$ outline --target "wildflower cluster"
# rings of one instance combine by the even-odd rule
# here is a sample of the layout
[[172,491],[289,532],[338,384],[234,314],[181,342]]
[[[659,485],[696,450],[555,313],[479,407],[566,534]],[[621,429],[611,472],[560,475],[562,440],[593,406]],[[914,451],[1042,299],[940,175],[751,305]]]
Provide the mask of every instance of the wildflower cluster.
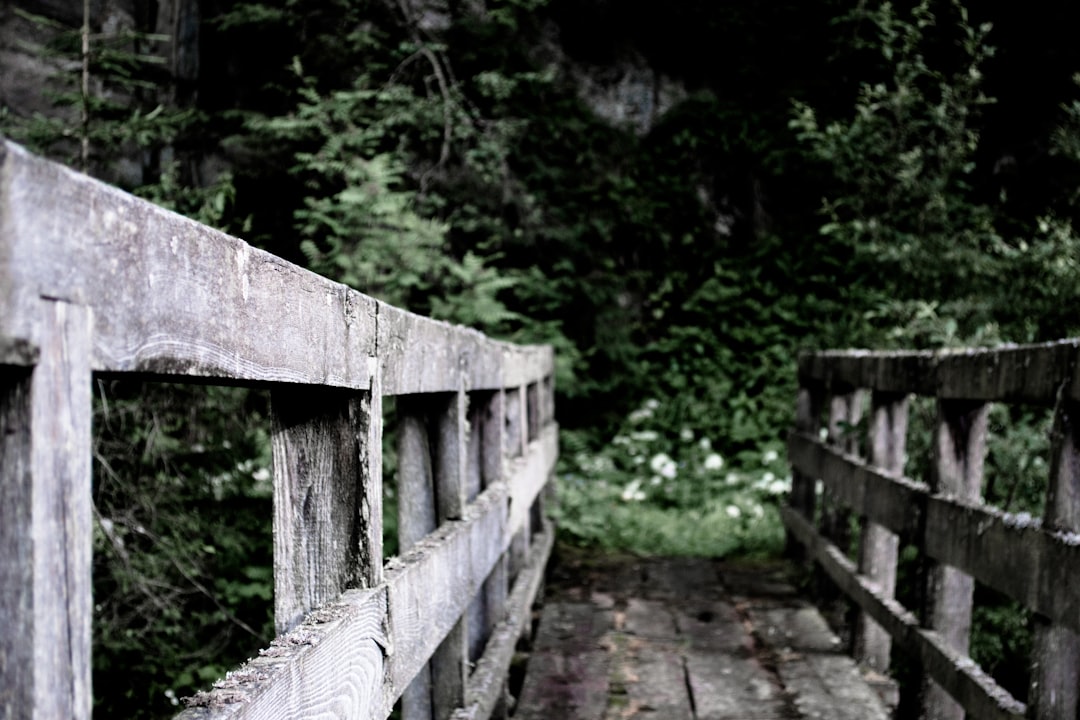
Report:
[[666,428],[669,421],[659,400],[648,400],[628,416],[620,431],[599,452],[576,446],[570,438],[560,477],[561,495],[559,517],[561,529],[583,542],[646,552],[723,554],[740,551],[776,549],[782,537],[776,502],[790,489],[790,479],[779,446],[771,446],[725,458],[711,438],[698,434],[693,427]]

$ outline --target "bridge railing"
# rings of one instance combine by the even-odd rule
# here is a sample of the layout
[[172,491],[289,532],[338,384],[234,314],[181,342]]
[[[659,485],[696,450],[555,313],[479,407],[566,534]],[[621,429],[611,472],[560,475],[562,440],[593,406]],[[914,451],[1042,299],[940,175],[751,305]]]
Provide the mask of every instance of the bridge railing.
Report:
[[[1049,344],[941,353],[830,351],[800,357],[797,420],[788,448],[794,475],[790,506],[782,512],[790,535],[860,610],[853,650],[860,661],[884,673],[888,668],[891,642],[915,659],[924,675],[920,709],[927,718],[1023,718],[1074,718],[1080,689],[1080,533],[1080,460],[1077,425],[1080,421],[1080,341],[1068,340]],[[1045,466],[1045,517],[1032,518],[986,505],[981,499],[989,403],[1030,404],[1054,408],[1050,457]],[[975,580],[1012,598],[1031,610],[1034,636],[1030,689],[1026,704],[1015,699],[968,657]],[[910,397],[927,395],[937,403],[927,478],[904,477]],[[895,600],[898,543],[915,546],[919,553],[919,607],[905,608]],[[860,519],[857,558],[849,531],[851,514]],[[865,436],[852,429],[866,425]]]
[[[88,718],[91,713],[91,380],[94,374],[270,388],[273,460],[274,608],[278,636],[269,647],[197,698],[182,718],[387,717],[400,697],[403,718],[483,718],[502,711],[506,673],[541,579],[554,535],[541,507],[557,454],[551,347],[498,343],[475,331],[412,315],[48,161],[0,139],[0,619],[9,630],[0,636],[0,716],[23,718]],[[396,396],[400,556],[383,562],[383,396]]]

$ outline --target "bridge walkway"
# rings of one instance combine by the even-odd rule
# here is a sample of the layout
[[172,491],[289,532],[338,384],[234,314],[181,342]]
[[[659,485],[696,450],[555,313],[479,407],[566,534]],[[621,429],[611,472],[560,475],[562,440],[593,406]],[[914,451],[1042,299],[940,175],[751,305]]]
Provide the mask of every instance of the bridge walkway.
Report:
[[783,562],[756,564],[692,558],[645,559],[634,557],[600,557],[560,550],[549,571],[546,596],[514,717],[524,720],[622,720],[632,718],[666,720],[785,720],[819,718],[834,720],[886,720],[891,713],[863,676],[817,610],[796,589],[793,567]]

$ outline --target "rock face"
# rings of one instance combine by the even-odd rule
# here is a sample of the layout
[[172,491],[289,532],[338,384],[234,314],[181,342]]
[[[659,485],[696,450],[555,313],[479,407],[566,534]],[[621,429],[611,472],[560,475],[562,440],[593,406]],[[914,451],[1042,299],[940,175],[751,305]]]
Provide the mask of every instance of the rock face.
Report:
[[612,65],[595,65],[566,60],[566,71],[576,86],[581,100],[599,117],[620,128],[630,130],[640,136],[647,134],[662,115],[687,96],[687,91],[681,83],[654,70],[641,55],[635,52],[629,52]]

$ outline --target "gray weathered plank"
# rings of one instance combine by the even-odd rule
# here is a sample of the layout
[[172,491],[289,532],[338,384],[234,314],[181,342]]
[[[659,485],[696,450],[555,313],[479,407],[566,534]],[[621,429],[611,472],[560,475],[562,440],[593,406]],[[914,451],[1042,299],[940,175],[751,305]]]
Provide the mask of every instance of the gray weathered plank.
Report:
[[[494,627],[484,653],[470,676],[466,696],[466,705],[453,715],[453,720],[484,720],[491,716],[503,697],[506,680],[518,639],[531,621],[531,608],[536,599],[554,542],[555,532],[551,521],[545,521],[544,530],[538,535],[510,596],[504,600],[505,612],[498,615],[500,619]],[[505,569],[501,573],[501,582],[505,585]],[[496,572],[505,567],[501,561],[496,567]]]
[[362,441],[366,441],[367,420],[360,417],[365,412],[361,397],[338,390],[292,387],[275,388],[271,393],[272,436],[274,467],[275,626],[280,635],[298,624],[308,612],[327,603],[346,589],[372,585],[371,569],[362,562],[363,542],[371,540],[371,529],[364,527],[362,507],[365,492],[381,494],[381,485],[366,483],[367,468],[361,464]]
[[937,360],[933,353],[921,351],[903,351],[873,352],[865,350],[836,350],[802,354],[799,359],[799,377],[803,384],[816,383],[823,385],[829,390],[841,392],[856,388],[866,388],[880,391],[932,395],[937,391],[933,369]]
[[802,435],[792,435],[789,440],[789,455],[797,469],[822,478],[850,508],[888,528],[914,540],[930,558],[955,567],[1063,625],[1080,631],[1080,545],[1073,534],[1046,529],[1035,519],[941,496],[930,496],[926,485],[889,476]]
[[331,603],[310,614],[304,622],[278,638],[256,658],[217,682],[212,691],[200,693],[190,700],[189,709],[177,716],[176,720],[287,720],[314,717],[357,718],[382,718],[388,715],[398,694],[384,684],[386,662],[394,660],[386,652],[394,646],[386,631],[387,588],[383,586],[374,590],[350,590]]
[[89,362],[94,318],[89,309],[64,302],[39,299],[25,310],[32,313],[40,353],[32,370],[7,367],[0,371],[0,614],[9,630],[0,641],[4,680],[0,700],[0,716],[33,719],[64,718],[89,719],[92,705],[90,662],[91,622],[91,378]]
[[[938,414],[933,441],[933,461],[930,480],[932,491],[972,502],[977,502],[981,494],[989,406],[979,401],[938,399]],[[954,566],[924,562],[922,582],[924,589],[921,613],[924,626],[934,629],[954,650],[966,655],[968,651],[973,608],[974,578]],[[925,713],[936,720],[962,720],[964,708],[927,674],[922,692],[922,702]],[[929,537],[924,539],[924,549],[932,545]]]
[[[1076,718],[1080,704],[1080,637],[1074,628],[1054,623],[1044,615],[1036,614],[1032,618],[1033,640],[1031,675],[1028,699],[1030,717],[1045,720],[1056,718]],[[1049,529],[1066,533],[1080,532],[1080,428],[1076,425],[1080,406],[1062,394],[1058,399],[1051,436],[1051,466],[1043,525]],[[1068,595],[1080,599],[1080,587]],[[1058,571],[1068,579],[1069,573],[1064,568],[1056,567]]]
[[920,627],[916,617],[893,599],[884,597],[873,583],[858,575],[855,565],[839,549],[817,534],[813,526],[800,515],[785,507],[780,509],[785,526],[808,548],[809,554],[819,563],[846,595],[871,615],[875,621],[889,632],[895,643],[921,660],[924,670],[932,675],[974,717],[984,720],[1018,720],[1025,716],[1025,706],[998,685],[969,658],[955,650],[935,632]]
[[779,720],[788,716],[785,710],[780,690],[768,671],[753,657],[692,649],[686,652],[686,675],[698,720]]
[[[872,402],[869,448],[869,464],[882,469],[894,476],[903,476],[905,460],[909,402],[909,395],[874,392]],[[899,539],[893,531],[871,520],[864,520],[862,532],[860,536],[859,567],[861,573],[876,582],[884,596],[892,597],[895,592]],[[853,644],[854,656],[863,664],[881,673],[887,672],[890,663],[891,641],[890,636],[863,611],[857,616]]]
[[987,349],[970,349],[943,353],[938,357],[936,371],[939,397],[990,402],[1008,402],[1053,405],[1062,382],[1071,377],[1080,341],[1068,340],[1035,345],[1009,346]]
[[9,288],[0,307],[0,335],[38,341],[33,308],[38,296],[54,297],[93,308],[96,317],[92,361],[93,370],[223,378],[250,381],[309,383],[367,389],[371,370],[368,361],[375,349],[375,300],[216,231],[44,159],[35,157],[10,141],[0,140],[0,187],[4,211],[0,213],[0,287]]
[[888,720],[890,716],[879,699],[867,685],[858,672],[851,658],[845,656],[811,653],[787,658],[778,664],[778,673],[787,691],[794,695],[794,704],[802,717],[811,718],[828,718],[832,720]]
[[773,608],[754,608],[748,612],[757,636],[765,646],[777,651],[805,653],[839,652],[842,650],[840,640],[832,631],[814,607],[801,603],[794,606],[785,606]]

